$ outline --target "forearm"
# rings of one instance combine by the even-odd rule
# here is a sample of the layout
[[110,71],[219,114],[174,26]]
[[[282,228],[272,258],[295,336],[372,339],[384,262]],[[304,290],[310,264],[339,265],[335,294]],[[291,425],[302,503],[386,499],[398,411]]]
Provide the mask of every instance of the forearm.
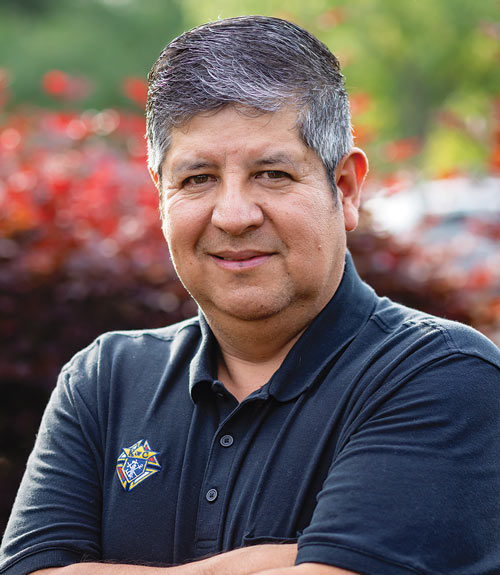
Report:
[[256,573],[253,575],[359,575],[359,574],[351,571],[347,571],[343,569],[328,565],[316,563],[305,563],[291,567],[285,567],[267,570]]
[[293,567],[296,557],[298,547],[294,544],[279,544],[275,545],[260,545],[242,548],[187,564],[171,567],[148,567],[144,566],[102,563],[77,563],[65,567],[40,570],[32,573],[31,575],[252,575],[259,572],[285,567]]

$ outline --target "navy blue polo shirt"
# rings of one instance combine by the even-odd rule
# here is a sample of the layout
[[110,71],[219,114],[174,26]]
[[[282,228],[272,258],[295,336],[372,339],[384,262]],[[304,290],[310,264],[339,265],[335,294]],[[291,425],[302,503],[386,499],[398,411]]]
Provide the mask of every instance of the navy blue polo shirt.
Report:
[[182,563],[216,552],[259,543],[299,541],[297,563],[320,562],[371,575],[491,575],[500,573],[500,354],[496,347],[472,329],[417,312],[380,298],[360,280],[348,255],[343,281],[332,300],[303,334],[269,382],[239,404],[216,379],[217,343],[202,316],[164,329],[106,334],[76,356],[63,370],[46,412],[2,544],[0,573],[18,575],[46,567],[87,560],[166,565]]

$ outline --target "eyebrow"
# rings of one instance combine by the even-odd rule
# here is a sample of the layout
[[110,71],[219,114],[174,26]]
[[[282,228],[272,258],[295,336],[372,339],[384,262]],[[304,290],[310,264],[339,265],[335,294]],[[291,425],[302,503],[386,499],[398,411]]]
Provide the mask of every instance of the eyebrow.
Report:
[[172,172],[174,176],[180,173],[196,171],[206,169],[212,169],[215,167],[215,163],[207,161],[202,160],[198,161],[184,160],[186,161],[181,161],[173,167]]
[[278,153],[279,154],[264,157],[254,162],[254,165],[259,166],[270,166],[278,164],[285,164],[292,165],[294,164],[293,160],[290,156],[286,154],[282,154]]
[[[175,177],[179,174],[194,172],[206,169],[213,169],[217,167],[217,163],[206,160],[193,160],[185,159],[187,160],[182,160],[174,166],[171,173]],[[259,167],[278,165],[280,164],[293,165],[294,163],[291,157],[287,154],[278,153],[269,156],[265,156],[251,163],[253,165]]]

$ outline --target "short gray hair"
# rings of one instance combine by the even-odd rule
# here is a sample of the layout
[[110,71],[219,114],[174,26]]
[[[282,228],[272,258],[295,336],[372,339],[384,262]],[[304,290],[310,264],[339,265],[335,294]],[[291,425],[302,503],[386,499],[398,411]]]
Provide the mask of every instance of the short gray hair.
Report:
[[161,177],[161,166],[169,147],[172,128],[180,126],[199,113],[218,109],[231,104],[264,112],[274,112],[286,106],[296,107],[298,114],[297,128],[305,145],[314,150],[324,165],[332,187],[335,191],[335,169],[339,161],[353,146],[348,98],[338,60],[322,42],[301,27],[282,19],[259,16],[248,16],[220,20],[197,27],[176,38],[165,47],[148,75],[147,126],[148,166]]

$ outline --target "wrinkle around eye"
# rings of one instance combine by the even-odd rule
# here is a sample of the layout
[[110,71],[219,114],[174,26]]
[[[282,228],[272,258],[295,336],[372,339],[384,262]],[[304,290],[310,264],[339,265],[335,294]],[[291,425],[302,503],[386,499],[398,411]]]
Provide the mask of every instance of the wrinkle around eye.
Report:
[[196,174],[198,175],[191,176],[185,179],[183,182],[184,185],[189,184],[196,185],[200,185],[206,183],[211,180],[215,180],[215,178],[214,177],[207,174]]
[[297,180],[290,173],[280,170],[267,170],[258,173],[254,176],[256,182],[265,189],[274,190],[288,190]]
[[180,188],[189,191],[197,191],[202,190],[208,187],[217,182],[217,177],[207,174],[197,174],[197,175],[186,177],[182,182]]
[[259,172],[256,177],[261,178],[272,181],[274,180],[278,181],[284,179],[292,179],[292,176],[288,173],[284,171],[280,170],[264,170],[266,171]]

